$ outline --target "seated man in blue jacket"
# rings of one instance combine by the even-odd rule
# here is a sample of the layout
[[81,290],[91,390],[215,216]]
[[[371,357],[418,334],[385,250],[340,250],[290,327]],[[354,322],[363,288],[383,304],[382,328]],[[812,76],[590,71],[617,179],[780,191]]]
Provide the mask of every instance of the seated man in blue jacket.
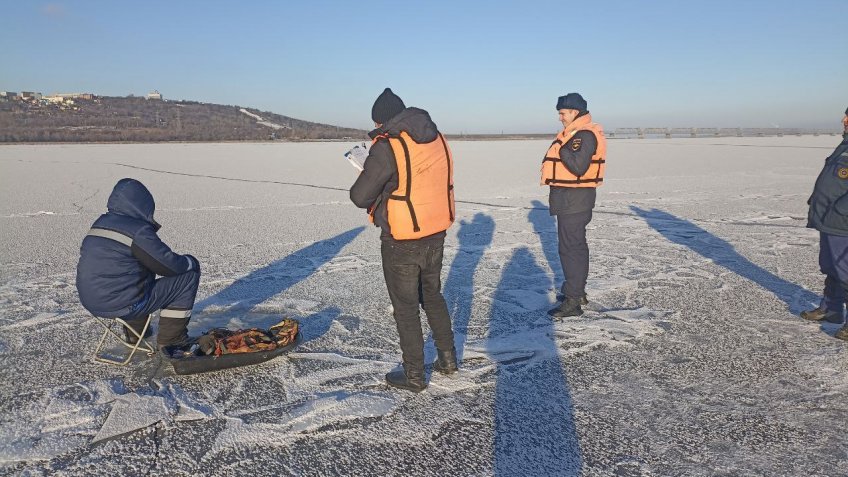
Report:
[[[181,346],[189,344],[187,329],[198,288],[200,276],[199,262],[193,256],[176,254],[158,238],[157,231],[161,226],[153,219],[155,207],[154,199],[146,187],[137,180],[124,178],[116,184],[108,200],[107,212],[95,221],[82,243],[77,271],[76,285],[82,305],[95,316],[124,319],[138,334],[142,331],[148,314],[161,309],[157,343],[160,349],[166,346]],[[128,342],[134,344],[138,339],[125,330]]]

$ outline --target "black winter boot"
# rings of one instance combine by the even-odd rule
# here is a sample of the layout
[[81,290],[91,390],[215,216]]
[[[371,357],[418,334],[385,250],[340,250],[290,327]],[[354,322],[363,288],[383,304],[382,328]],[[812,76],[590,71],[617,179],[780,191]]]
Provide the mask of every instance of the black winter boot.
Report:
[[841,324],[843,321],[843,315],[839,312],[833,311],[829,311],[821,306],[814,309],[801,312],[800,315],[803,319],[811,321],[828,321],[826,322]]
[[[125,320],[131,329],[137,333],[133,334],[127,326],[124,326],[125,342],[131,345],[135,345],[138,341],[136,334],[141,334],[147,321],[147,317],[131,320]],[[143,338],[148,338],[152,336],[152,331],[149,325],[148,326],[144,333]]]
[[846,325],[841,328],[835,333],[834,337],[841,340],[848,341],[848,325]]
[[168,347],[179,347],[190,343],[187,331],[187,326],[190,318],[159,318],[159,328],[157,342],[159,348]]
[[436,361],[433,365],[433,370],[446,375],[452,374],[458,371],[458,368],[456,356],[456,350],[454,346],[451,350],[445,351],[437,350],[437,354],[438,356]]
[[404,368],[390,372],[385,375],[387,383],[391,386],[417,393],[423,391],[427,386],[424,380],[424,373],[423,369],[408,369]]
[[[585,306],[589,304],[588,295],[584,293],[580,299],[580,304],[581,306]],[[565,295],[561,293],[557,293],[556,298],[557,301],[562,302],[566,299]]]
[[583,314],[583,312],[579,298],[567,298],[559,307],[549,310],[548,314],[555,318],[562,318],[574,316],[579,316]]

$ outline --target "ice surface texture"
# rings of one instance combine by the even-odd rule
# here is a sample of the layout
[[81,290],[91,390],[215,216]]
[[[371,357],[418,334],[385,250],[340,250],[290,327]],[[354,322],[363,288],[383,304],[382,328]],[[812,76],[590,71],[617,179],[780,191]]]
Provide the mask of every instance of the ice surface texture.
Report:
[[[456,376],[429,375],[430,388],[418,395],[385,388],[382,375],[398,364],[400,353],[380,265],[379,233],[349,201],[347,191],[356,174],[339,156],[357,143],[1,146],[0,160],[0,365],[0,473],[15,475],[243,475],[244,468],[287,475],[842,475],[848,461],[843,400],[848,387],[846,345],[830,337],[836,326],[804,323],[794,313],[814,303],[823,281],[817,267],[818,235],[805,227],[806,200],[821,165],[839,138],[813,137],[640,140],[610,140],[607,176],[588,233],[591,256],[587,314],[552,325],[546,314],[561,283],[554,220],[548,215],[546,190],[538,186],[539,163],[550,141],[453,142],[458,221],[446,238],[443,282],[463,362]],[[162,238],[180,253],[192,253],[203,262],[203,277],[191,329],[194,334],[213,326],[265,326],[285,314],[301,320],[305,341],[295,354],[262,365],[199,376],[163,376],[155,360],[141,356],[128,368],[106,367],[89,360],[98,330],[77,302],[74,281],[79,244],[118,178],[137,177],[155,194]],[[92,445],[99,432],[110,437]],[[436,357],[429,340],[427,358]]]

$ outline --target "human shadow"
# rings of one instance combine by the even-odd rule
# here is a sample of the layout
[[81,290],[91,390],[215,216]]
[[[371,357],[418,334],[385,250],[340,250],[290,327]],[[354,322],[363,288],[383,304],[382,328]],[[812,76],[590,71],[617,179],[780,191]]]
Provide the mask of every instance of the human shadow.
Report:
[[449,313],[452,319],[455,336],[455,344],[459,359],[463,356],[465,342],[467,338],[469,322],[472,316],[474,289],[474,276],[478,266],[486,250],[492,243],[495,225],[492,217],[482,213],[476,213],[471,222],[464,220],[460,222],[460,227],[458,232],[459,248],[452,262],[448,276],[444,284],[443,290]]
[[301,324],[300,331],[304,343],[315,340],[325,335],[329,330],[333,322],[341,316],[341,310],[335,306],[331,306],[301,319]]
[[559,256],[558,245],[558,234],[556,218],[549,213],[549,208],[539,200],[532,200],[532,208],[528,214],[528,219],[531,223],[534,231],[539,237],[543,252],[549,267],[554,275],[554,286],[559,287],[564,281],[564,274]]
[[[336,256],[345,246],[351,242],[363,231],[365,227],[358,227],[324,240],[318,241],[254,271],[243,277],[236,280],[227,287],[195,304],[194,308],[193,327],[212,327],[232,325],[239,326],[245,325],[241,318],[249,314],[250,322],[247,326],[268,327],[280,319],[279,314],[253,311],[256,306],[281,293],[308,277]],[[222,308],[220,310],[208,311],[213,306]]]
[[738,253],[730,243],[717,237],[687,220],[678,217],[658,209],[645,210],[635,206],[630,206],[631,210],[646,221],[648,225],[657,231],[671,242],[685,246],[704,257],[725,268],[757,284],[772,293],[785,303],[791,313],[798,314],[810,303],[818,303],[819,299],[817,295],[766,270]]
[[582,460],[574,419],[572,398],[553,337],[553,324],[543,311],[545,304],[523,301],[522,292],[528,289],[543,289],[550,284],[550,278],[537,263],[528,249],[523,247],[516,250],[506,266],[494,295],[486,348],[490,358],[496,362],[497,379],[495,397],[494,473],[499,476],[532,475],[554,475],[577,476],[581,468]]

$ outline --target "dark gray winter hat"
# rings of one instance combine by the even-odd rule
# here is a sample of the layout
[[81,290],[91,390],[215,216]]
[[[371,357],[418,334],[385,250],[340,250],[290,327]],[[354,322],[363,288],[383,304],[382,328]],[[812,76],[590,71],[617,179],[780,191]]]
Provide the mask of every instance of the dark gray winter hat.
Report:
[[580,94],[575,92],[576,93],[570,93],[564,96],[559,96],[556,107],[557,110],[566,109],[572,109],[577,110],[582,112],[587,110],[587,102]]
[[372,107],[372,119],[375,123],[384,124],[393,117],[398,114],[406,108],[402,100],[392,92],[390,88],[386,88],[378,97]]

